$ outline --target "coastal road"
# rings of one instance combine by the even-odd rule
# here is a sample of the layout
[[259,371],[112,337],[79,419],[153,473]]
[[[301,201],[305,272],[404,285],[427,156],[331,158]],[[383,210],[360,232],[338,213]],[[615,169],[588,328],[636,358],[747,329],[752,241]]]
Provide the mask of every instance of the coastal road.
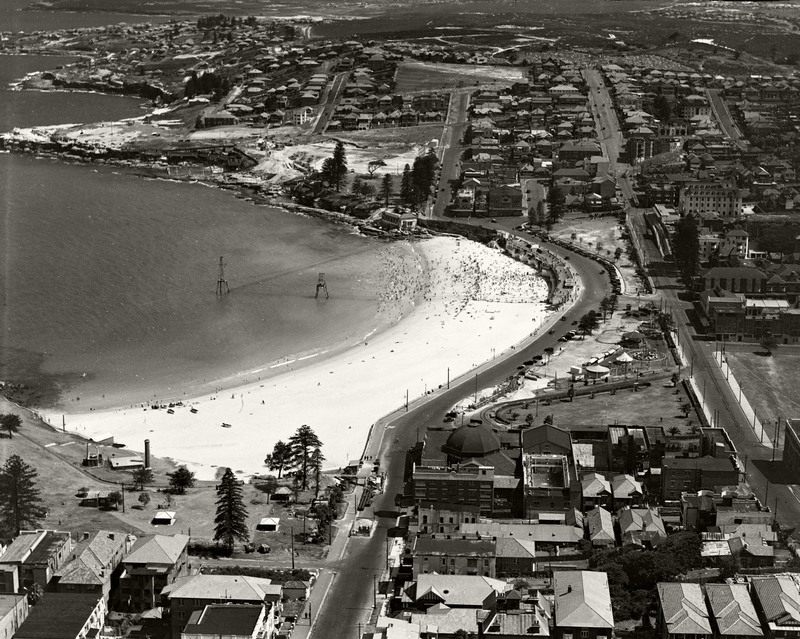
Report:
[[[715,342],[706,340],[698,335],[687,314],[694,312],[692,303],[679,298],[682,288],[678,281],[674,264],[663,260],[653,240],[645,236],[645,227],[642,210],[634,210],[629,213],[633,223],[634,232],[638,235],[643,256],[650,274],[661,297],[673,315],[679,342],[690,364],[690,370],[703,397],[703,405],[712,415],[717,414],[717,423],[727,431],[746,467],[747,480],[754,492],[763,503],[768,494],[767,504],[774,509],[777,502],[779,522],[794,526],[800,519],[800,503],[789,485],[785,484],[781,467],[782,449],[775,450],[773,463],[773,447],[769,438],[774,436],[774,420],[767,429],[767,434],[762,444],[760,434],[754,432],[751,420],[745,415],[739,404],[739,397],[730,388],[723,369],[715,361]],[[726,345],[726,349],[745,348],[741,345]]]
[[[378,424],[370,439],[368,454],[381,460],[381,468],[386,474],[385,490],[363,515],[375,517],[377,527],[371,538],[350,538],[329,591],[314,621],[311,635],[313,639],[352,639],[369,619],[374,595],[373,579],[385,569],[387,534],[399,514],[394,497],[404,491],[404,476],[407,450],[415,445],[427,427],[441,425],[445,414],[455,404],[474,393],[476,382],[475,374],[471,373],[451,382],[449,390],[445,388],[412,402],[407,413],[402,409]],[[560,344],[557,339],[571,323],[555,319],[555,334],[545,331],[526,348],[517,350],[481,367],[477,377],[478,389],[494,385],[518,372],[517,367],[549,346],[557,349]],[[601,272],[596,262],[569,252],[557,246],[538,242],[557,254],[569,256],[570,262],[583,281],[583,290],[577,302],[565,315],[571,320],[599,307],[599,302],[609,291],[609,280]],[[500,225],[509,228],[521,221],[519,217],[500,221]]]

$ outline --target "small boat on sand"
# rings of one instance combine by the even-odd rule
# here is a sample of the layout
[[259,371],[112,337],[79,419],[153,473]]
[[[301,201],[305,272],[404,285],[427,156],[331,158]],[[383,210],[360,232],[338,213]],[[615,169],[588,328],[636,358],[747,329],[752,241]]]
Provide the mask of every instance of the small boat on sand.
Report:
[[222,427],[225,428],[231,428],[232,426],[231,424],[227,423],[222,423]]

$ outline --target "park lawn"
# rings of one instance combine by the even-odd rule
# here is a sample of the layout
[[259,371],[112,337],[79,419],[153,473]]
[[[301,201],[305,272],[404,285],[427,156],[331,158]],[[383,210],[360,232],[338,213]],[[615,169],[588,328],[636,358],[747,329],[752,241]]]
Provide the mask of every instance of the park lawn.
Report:
[[[517,425],[524,425],[528,412],[534,416],[533,425],[542,424],[545,416],[551,414],[555,425],[615,425],[662,426],[667,435],[670,428],[677,427],[680,431],[680,435],[690,435],[691,424],[699,425],[698,418],[694,415],[684,418],[680,409],[681,404],[689,400],[680,385],[677,389],[673,387],[669,379],[652,380],[651,386],[639,387],[635,393],[632,389],[619,390],[613,396],[608,392],[597,392],[593,400],[590,396],[576,396],[572,402],[557,400],[547,407],[541,401],[537,409],[535,401],[529,401],[527,410],[518,405],[514,406],[513,411],[519,414],[513,422]],[[508,409],[498,413],[500,417],[509,418]],[[644,377],[643,382],[651,381]],[[575,388],[582,387],[580,383]]]
[[800,350],[780,346],[775,349],[772,356],[758,354],[764,350],[756,344],[748,351],[740,350],[738,346],[725,350],[733,374],[742,387],[743,393],[754,408],[759,419],[763,423],[767,420],[774,424],[775,420],[800,416],[800,397],[797,392],[800,387]]

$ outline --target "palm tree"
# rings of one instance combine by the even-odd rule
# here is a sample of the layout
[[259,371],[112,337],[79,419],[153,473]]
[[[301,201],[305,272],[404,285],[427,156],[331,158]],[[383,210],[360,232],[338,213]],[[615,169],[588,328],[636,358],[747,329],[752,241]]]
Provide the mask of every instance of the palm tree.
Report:
[[21,419],[18,414],[11,413],[9,414],[4,414],[0,415],[0,424],[2,428],[8,431],[9,438],[13,438],[13,433],[18,431],[22,424]]

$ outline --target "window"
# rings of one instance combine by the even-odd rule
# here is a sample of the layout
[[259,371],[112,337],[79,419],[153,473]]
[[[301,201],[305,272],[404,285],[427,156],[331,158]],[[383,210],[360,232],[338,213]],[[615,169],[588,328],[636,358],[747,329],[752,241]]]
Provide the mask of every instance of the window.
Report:
[[581,633],[581,639],[588,639],[589,635],[589,631],[587,630],[582,630]]

